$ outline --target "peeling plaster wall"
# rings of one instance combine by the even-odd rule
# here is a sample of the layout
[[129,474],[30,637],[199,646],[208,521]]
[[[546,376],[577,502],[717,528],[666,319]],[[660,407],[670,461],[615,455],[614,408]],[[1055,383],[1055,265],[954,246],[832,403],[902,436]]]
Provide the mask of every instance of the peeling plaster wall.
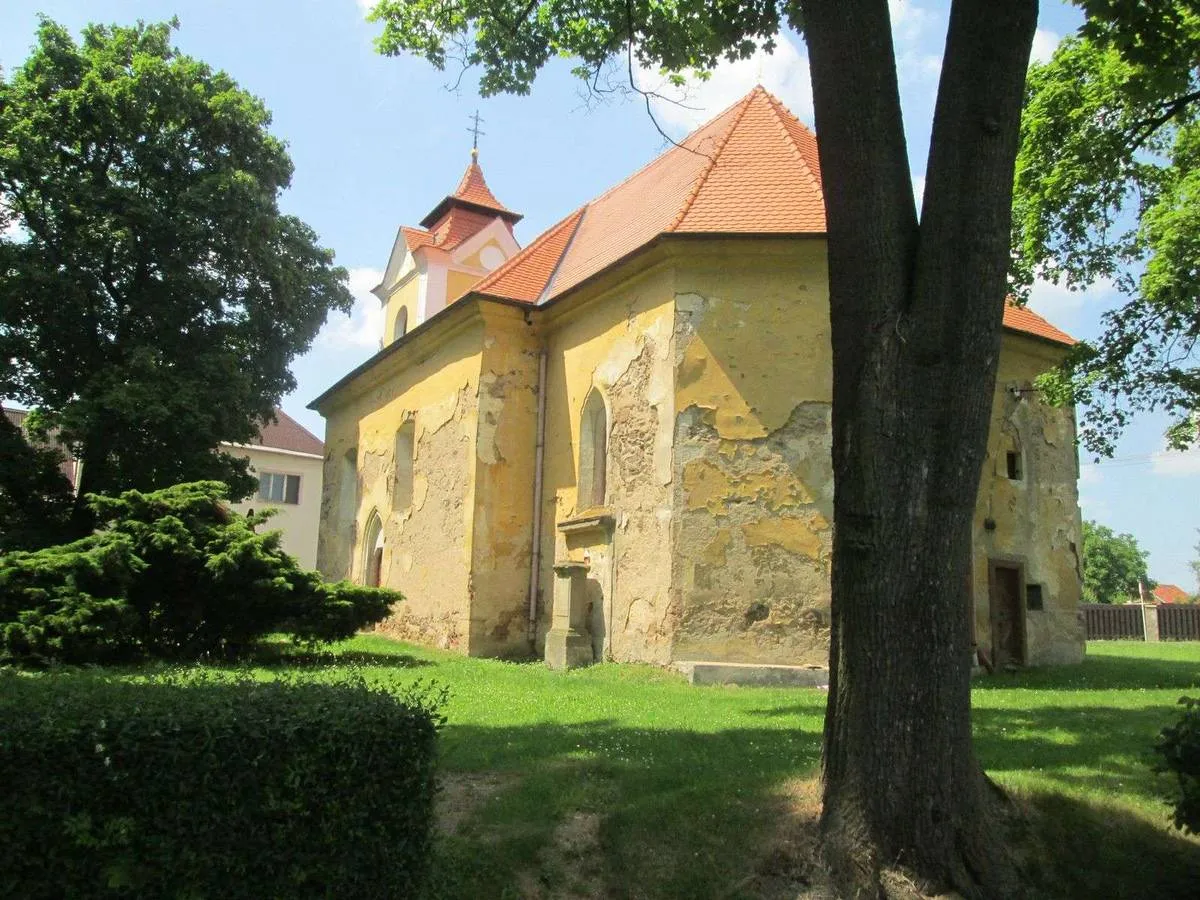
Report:
[[[1026,662],[1036,665],[1080,662],[1084,651],[1084,631],[1078,608],[1081,591],[1081,520],[1077,491],[1078,462],[1073,408],[1056,408],[1042,402],[1038,393],[1030,389],[1034,378],[1060,362],[1064,349],[1029,337],[1004,333],[988,445],[975,516],[974,569],[975,629],[977,643],[990,652],[992,644],[989,593],[989,559],[1019,563],[1024,567],[1026,584],[1041,584],[1045,609],[1025,610]],[[1008,479],[1007,452],[1019,452],[1022,471],[1020,480]],[[994,522],[994,529],[985,528],[985,519]]]
[[[475,505],[475,442],[484,325],[477,320],[416,361],[391,373],[378,385],[356,395],[348,388],[351,398],[323,411],[327,418],[325,478],[318,566],[327,577],[363,580],[368,549],[359,545],[372,512],[377,510],[383,522],[384,551],[381,583],[404,594],[405,600],[379,629],[398,636],[445,648],[467,651],[470,622],[471,515]],[[415,427],[411,507],[393,510],[396,430],[411,419]],[[339,533],[336,516],[340,501],[339,464],[347,450],[357,446],[357,510],[353,533]]]
[[[539,648],[550,618],[554,559],[587,559],[591,566],[588,582],[593,641],[598,657],[664,663],[670,660],[670,645],[679,613],[670,603],[672,441],[674,426],[673,353],[673,280],[670,266],[661,263],[606,290],[602,286],[587,295],[572,297],[569,310],[559,311],[546,327],[548,355],[544,503],[543,507]],[[613,517],[614,528],[566,536],[556,526],[587,512],[578,505],[577,485],[582,408],[593,386],[603,392],[608,424],[606,512]]]
[[491,304],[484,308],[485,329],[477,403],[478,423],[474,455],[475,480],[468,644],[469,655],[507,656],[528,655],[528,594],[532,547],[532,515],[539,342],[532,328],[525,323],[521,310]]
[[673,500],[676,516],[671,572],[672,594],[681,612],[673,659],[827,665],[833,488],[830,452],[831,353],[826,266],[823,241],[765,240],[693,244],[677,263],[675,334],[675,403]]

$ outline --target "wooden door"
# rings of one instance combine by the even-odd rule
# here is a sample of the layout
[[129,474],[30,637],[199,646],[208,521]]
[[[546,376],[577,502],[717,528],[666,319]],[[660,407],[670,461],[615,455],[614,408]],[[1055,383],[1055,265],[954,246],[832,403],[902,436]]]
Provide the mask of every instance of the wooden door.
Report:
[[1023,665],[1025,661],[1025,640],[1022,595],[1023,572],[1021,566],[1016,564],[992,563],[990,583],[990,615],[992,638],[992,655],[994,670],[999,671],[1010,665]]

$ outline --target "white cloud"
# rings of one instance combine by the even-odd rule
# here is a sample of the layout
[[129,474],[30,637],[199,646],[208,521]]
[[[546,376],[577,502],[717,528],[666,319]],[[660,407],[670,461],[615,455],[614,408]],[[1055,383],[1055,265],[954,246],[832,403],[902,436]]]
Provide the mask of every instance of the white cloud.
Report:
[[653,90],[677,102],[656,99],[652,100],[652,110],[659,123],[670,133],[678,137],[693,130],[739,100],[759,82],[797,116],[811,125],[813,121],[813,106],[808,59],[795,37],[786,33],[778,35],[774,52],[769,54],[760,49],[751,57],[733,62],[723,61],[714,69],[707,81],[691,81],[682,89],[672,88],[658,72],[640,68],[636,74],[637,86],[642,89]]
[[357,5],[364,14],[368,13],[376,4],[377,0],[356,0]]
[[1051,30],[1039,28],[1035,32],[1031,55],[1031,62],[1045,63],[1050,59],[1062,37]]
[[1153,474],[1168,476],[1187,476],[1200,475],[1200,448],[1195,448],[1185,451],[1165,450],[1154,454],[1151,458]]
[[382,305],[376,296],[370,293],[370,289],[381,281],[383,274],[382,270],[371,268],[355,268],[349,270],[349,288],[354,297],[354,305],[349,316],[336,312],[326,323],[317,338],[317,344],[336,349],[379,349],[384,326]]
[[1100,279],[1084,290],[1072,290],[1064,285],[1038,279],[1030,290],[1029,307],[1056,325],[1069,331],[1077,324],[1079,315],[1085,306],[1111,294],[1117,290],[1111,279]]
[[15,217],[8,218],[11,214],[11,208],[4,199],[0,196],[0,223],[3,223],[7,218],[7,224],[0,227],[0,238],[15,240],[20,239],[25,232],[17,222]]

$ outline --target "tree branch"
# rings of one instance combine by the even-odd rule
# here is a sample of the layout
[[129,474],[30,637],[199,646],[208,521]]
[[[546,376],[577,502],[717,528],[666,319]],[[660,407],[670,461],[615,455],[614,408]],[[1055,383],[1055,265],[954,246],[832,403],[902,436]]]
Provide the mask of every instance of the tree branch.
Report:
[[1173,118],[1181,113],[1191,104],[1200,101],[1200,89],[1165,102],[1161,106],[1163,112],[1158,115],[1147,118],[1133,124],[1128,130],[1133,138],[1129,146],[1130,153],[1137,151],[1161,127]]

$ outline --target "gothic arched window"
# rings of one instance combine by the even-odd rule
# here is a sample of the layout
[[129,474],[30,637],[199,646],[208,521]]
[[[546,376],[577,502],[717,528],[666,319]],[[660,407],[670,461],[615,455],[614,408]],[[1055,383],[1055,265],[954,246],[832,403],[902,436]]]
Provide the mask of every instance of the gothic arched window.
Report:
[[366,530],[364,544],[363,583],[368,586],[377,587],[381,585],[383,554],[383,534],[382,521],[377,511],[371,514]]
[[394,320],[392,335],[392,341],[400,340],[406,333],[408,312],[407,307],[401,307]]
[[414,464],[414,442],[415,430],[414,423],[411,419],[398,429],[395,436],[394,453],[393,510],[399,512],[407,510],[412,504]]
[[578,507],[584,508],[604,505],[606,492],[607,445],[608,419],[604,401],[599,391],[593,388],[584,404],[581,418],[578,493]]

